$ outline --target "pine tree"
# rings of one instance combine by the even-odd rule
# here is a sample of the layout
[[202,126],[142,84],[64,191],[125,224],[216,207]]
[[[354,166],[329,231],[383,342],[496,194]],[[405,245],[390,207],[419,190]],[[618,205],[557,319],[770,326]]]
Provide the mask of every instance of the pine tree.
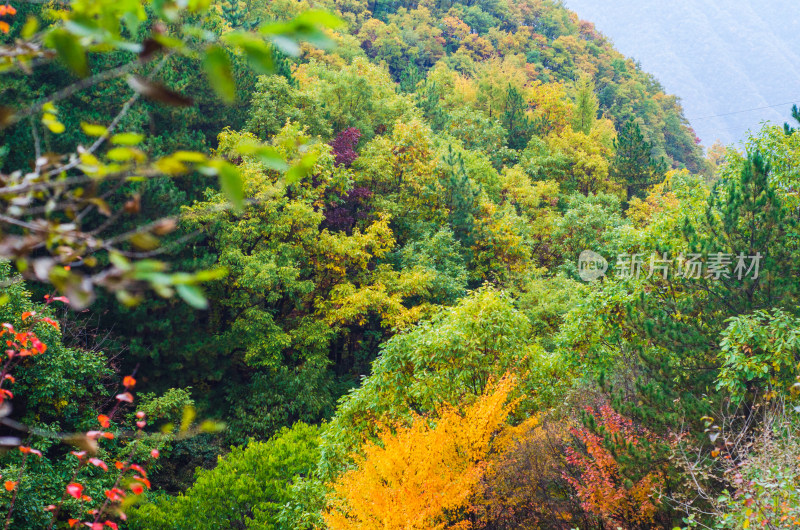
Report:
[[533,130],[530,119],[526,115],[527,105],[521,93],[514,87],[509,84],[505,102],[505,108],[502,120],[502,123],[508,134],[508,147],[512,149],[519,150],[524,149],[527,145],[531,137]]
[[422,111],[424,116],[430,125],[433,131],[439,132],[445,128],[448,120],[448,116],[441,106],[440,101],[441,96],[435,81],[430,83],[426,83],[424,87],[416,93],[416,104]]
[[[793,105],[791,114],[793,119],[800,124],[800,109],[798,109],[797,105]],[[795,133],[797,129],[790,126],[789,123],[784,123],[784,131],[787,136],[790,136]]]
[[616,153],[610,171],[612,177],[627,187],[627,198],[644,197],[647,188],[659,182],[663,177],[667,170],[666,162],[662,159],[657,159],[652,156],[653,145],[645,139],[638,124],[632,118],[623,126],[614,142]]
[[449,223],[455,236],[464,248],[470,248],[473,242],[473,235],[475,220],[478,208],[477,200],[480,192],[474,188],[465,168],[462,155],[453,153],[452,146],[448,146],[448,153],[443,160],[449,168],[448,191],[448,205],[450,210]]
[[[648,423],[666,428],[675,427],[683,421],[695,421],[706,414],[715,397],[705,395],[714,387],[719,368],[719,340],[728,318],[778,306],[792,312],[797,306],[799,295],[797,250],[791,241],[797,226],[797,218],[787,208],[784,200],[770,179],[770,168],[761,155],[755,152],[745,160],[738,179],[731,179],[716,186],[708,200],[706,214],[699,224],[685,223],[682,247],[657,249],[677,258],[683,248],[688,248],[688,254],[702,255],[706,264],[700,277],[670,275],[667,279],[657,278],[644,290],[638,302],[628,307],[627,321],[634,333],[645,338],[641,354],[644,375],[637,382],[640,405],[621,396],[614,405],[618,410]],[[719,253],[726,255],[730,261],[728,276],[708,276],[708,262]],[[739,254],[745,257],[745,265],[753,265],[753,257],[758,256],[758,275],[753,271],[738,276],[736,269]]]

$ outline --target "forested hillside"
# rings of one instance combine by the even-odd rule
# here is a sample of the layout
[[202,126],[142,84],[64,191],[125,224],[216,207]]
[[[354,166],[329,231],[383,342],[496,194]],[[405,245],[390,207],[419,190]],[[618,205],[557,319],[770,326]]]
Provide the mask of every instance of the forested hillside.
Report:
[[680,96],[688,117],[705,146],[710,146],[718,140],[727,144],[746,140],[746,131],[758,129],[763,120],[780,125],[800,92],[800,23],[796,3],[791,0],[731,0],[719,2],[713,0],[662,2],[657,1],[623,0],[612,2],[596,2],[592,0],[566,0],[565,5],[590,21],[611,38],[621,52],[639,61],[647,71],[657,76],[669,91]]
[[8,346],[0,373],[2,502],[7,528],[258,529],[738,528],[790,526],[800,514],[795,403],[798,394],[797,191],[800,139],[792,127],[765,127],[749,140],[746,152],[717,148],[706,159],[677,99],[580,17],[551,0],[397,3],[380,1],[76,0],[1,6],[0,193],[1,333]]

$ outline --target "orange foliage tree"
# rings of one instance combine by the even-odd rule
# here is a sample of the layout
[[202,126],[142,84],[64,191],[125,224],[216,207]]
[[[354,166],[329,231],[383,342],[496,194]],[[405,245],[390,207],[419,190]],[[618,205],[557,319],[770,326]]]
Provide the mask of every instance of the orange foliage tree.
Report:
[[578,470],[577,476],[564,476],[576,491],[584,510],[596,516],[602,521],[616,527],[629,528],[652,522],[659,508],[657,494],[663,476],[659,470],[651,470],[639,478],[627,476],[620,462],[625,454],[633,454],[646,448],[650,441],[647,433],[637,432],[630,420],[620,415],[607,404],[600,407],[599,414],[590,409],[588,411],[596,422],[597,429],[593,432],[586,428],[572,429],[572,433],[585,448],[585,453],[570,447],[566,450],[568,463]]
[[334,483],[329,510],[323,515],[330,530],[405,529],[465,529],[471,526],[468,520],[469,502],[481,477],[495,436],[502,428],[515,403],[507,399],[516,384],[515,378],[507,375],[496,384],[490,385],[478,400],[461,412],[450,406],[443,407],[436,418],[416,416],[409,426],[386,427],[379,435],[379,441],[366,443],[362,455],[356,455],[356,467],[345,473]]

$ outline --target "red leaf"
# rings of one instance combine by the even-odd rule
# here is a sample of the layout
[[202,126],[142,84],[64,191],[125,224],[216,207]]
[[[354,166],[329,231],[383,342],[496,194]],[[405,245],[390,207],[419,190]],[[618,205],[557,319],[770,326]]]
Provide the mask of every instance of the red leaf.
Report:
[[159,458],[160,454],[159,450],[155,449],[152,449],[150,453],[151,457],[155,459]]
[[40,457],[42,456],[42,453],[38,450],[36,450],[26,446],[19,446],[19,451],[24,454],[32,454],[36,455]]
[[100,468],[104,470],[104,471],[108,471],[108,467],[106,463],[103,461],[97,458],[91,458],[87,461],[95,466]]
[[108,428],[110,425],[110,418],[106,415],[101,414],[97,416],[98,421],[103,428]]
[[81,497],[83,490],[83,486],[78,483],[71,483],[66,486],[67,493],[77,499]]
[[66,304],[69,304],[70,302],[68,298],[64,296],[58,296],[60,297],[55,297],[50,300],[53,301],[57,301],[62,302]]
[[135,386],[136,382],[135,378],[131,376],[125,376],[123,379],[123,386],[126,388],[131,388]]
[[44,317],[40,320],[52,326],[57,329],[61,328],[60,327],[59,323],[56,321],[52,319],[47,317]]
[[21,319],[24,321],[28,319],[30,317],[35,315],[37,313],[34,311],[26,311],[21,314]]

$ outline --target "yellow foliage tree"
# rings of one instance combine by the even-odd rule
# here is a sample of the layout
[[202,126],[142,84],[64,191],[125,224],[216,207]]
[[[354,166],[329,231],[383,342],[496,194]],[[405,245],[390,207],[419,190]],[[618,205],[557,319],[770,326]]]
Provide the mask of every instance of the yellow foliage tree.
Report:
[[497,383],[489,386],[480,398],[461,413],[455,407],[445,406],[440,410],[437,418],[415,417],[410,425],[384,429],[377,443],[368,442],[360,455],[356,456],[356,468],[344,473],[334,484],[329,510],[323,515],[330,530],[405,530],[468,529],[471,523],[466,519],[470,499],[475,492],[483,473],[495,436],[502,428],[515,403],[507,398],[516,385],[516,378],[507,375]]

